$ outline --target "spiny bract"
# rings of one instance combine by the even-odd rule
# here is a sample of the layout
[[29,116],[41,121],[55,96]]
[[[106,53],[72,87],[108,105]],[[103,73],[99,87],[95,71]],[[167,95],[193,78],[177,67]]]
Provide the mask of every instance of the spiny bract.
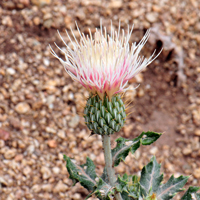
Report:
[[86,106],[84,110],[84,116],[87,127],[92,131],[92,134],[109,135],[119,131],[123,126],[125,122],[126,116],[125,110],[125,106],[122,100],[120,95],[119,94],[112,97],[111,101],[110,102],[108,96],[104,95],[104,100],[102,101],[98,95],[94,95],[90,96],[87,102]]

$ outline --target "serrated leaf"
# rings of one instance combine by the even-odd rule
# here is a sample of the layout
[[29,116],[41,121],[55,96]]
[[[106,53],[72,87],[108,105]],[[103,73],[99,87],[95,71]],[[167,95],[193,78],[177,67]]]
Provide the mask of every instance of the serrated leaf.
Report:
[[66,162],[66,166],[68,171],[70,175],[69,179],[70,177],[73,181],[75,185],[78,182],[80,182],[81,185],[90,191],[94,190],[93,189],[97,184],[95,180],[95,179],[97,176],[95,172],[95,166],[93,162],[90,158],[87,158],[86,164],[79,166],[72,162],[72,160],[68,157],[64,155],[64,159]]
[[187,176],[181,176],[177,178],[174,178],[173,174],[168,181],[167,183],[163,184],[159,187],[157,193],[156,191],[156,196],[158,200],[168,200],[173,198],[176,194],[176,193],[184,190],[183,187],[186,183],[189,177]]
[[115,191],[114,187],[111,186],[104,181],[102,180],[104,179],[99,178],[99,181],[98,181],[96,186],[93,191],[86,199],[87,199],[93,194],[95,194],[99,199],[104,200],[112,200],[112,195],[113,195]]
[[182,200],[200,200],[200,193],[196,193],[200,188],[200,187],[190,186],[181,199]]
[[157,163],[156,158],[154,157],[152,157],[151,161],[145,166],[143,168],[141,174],[140,184],[141,190],[141,195],[146,197],[149,193],[151,189],[152,193],[156,192],[160,184],[163,179],[163,175],[164,174],[160,175],[160,169],[161,165]]
[[135,174],[134,176],[130,175],[124,174],[123,177],[118,176],[118,181],[117,179],[118,184],[116,186],[116,191],[117,191],[122,194],[122,199],[132,200],[134,199],[138,199],[139,189],[139,179]]
[[[132,155],[138,148],[139,148],[141,144],[145,145],[149,145],[156,141],[161,135],[161,133],[152,132],[148,131],[149,132],[144,132],[139,136],[136,138],[132,140],[129,140],[121,137],[116,140],[117,144],[115,148],[112,151],[113,162],[113,166],[115,166],[119,165],[120,162],[125,160],[125,159],[128,155],[131,150]],[[126,144],[127,143],[129,144]]]

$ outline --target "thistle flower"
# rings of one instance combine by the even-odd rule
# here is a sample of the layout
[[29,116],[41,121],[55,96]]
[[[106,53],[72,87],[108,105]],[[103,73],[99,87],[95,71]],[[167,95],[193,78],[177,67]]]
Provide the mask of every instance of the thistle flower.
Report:
[[133,29],[133,25],[130,31],[129,27],[126,35],[124,30],[120,31],[120,23],[117,31],[113,28],[111,22],[111,30],[109,35],[105,27],[100,26],[100,30],[96,29],[94,37],[89,29],[89,35],[85,35],[81,33],[77,25],[77,28],[80,35],[80,42],[78,42],[72,30],[71,30],[74,40],[74,42],[66,31],[68,37],[72,45],[71,49],[69,45],[67,45],[61,35],[59,34],[63,42],[66,46],[65,50],[57,46],[65,56],[65,60],[62,59],[51,49],[52,54],[57,58],[58,58],[71,78],[81,83],[91,94],[87,102],[84,113],[86,124],[90,130],[94,133],[103,135],[107,134],[109,135],[119,131],[124,124],[126,117],[125,106],[119,93],[124,92],[127,90],[126,86],[129,80],[139,73],[143,69],[153,61],[158,56],[154,57],[154,53],[147,59],[138,55],[148,39],[150,30],[148,30],[142,39],[138,44],[134,43],[130,45],[129,42]]
[[105,27],[100,26],[100,30],[96,29],[95,35],[94,39],[91,32],[89,28],[89,35],[84,35],[84,33],[81,33],[77,25],[80,36],[80,42],[78,42],[72,30],[71,31],[74,38],[73,42],[71,38],[67,32],[66,32],[70,41],[72,44],[73,48],[70,48],[65,42],[60,34],[59,34],[62,40],[66,46],[66,49],[64,50],[58,47],[65,56],[65,60],[62,59],[51,49],[52,54],[62,63],[65,69],[71,78],[81,83],[90,93],[94,94],[98,94],[101,99],[103,100],[105,94],[111,99],[113,95],[123,92],[127,90],[126,86],[129,80],[139,73],[143,69],[153,61],[157,56],[153,58],[154,54],[147,59],[139,56],[140,51],[145,44],[149,37],[150,30],[148,30],[142,39],[138,44],[134,43],[130,45],[129,42],[133,29],[133,25],[130,31],[128,26],[128,32],[126,35],[123,29],[120,35],[120,24],[117,32],[113,27],[111,23],[111,30],[109,35]]

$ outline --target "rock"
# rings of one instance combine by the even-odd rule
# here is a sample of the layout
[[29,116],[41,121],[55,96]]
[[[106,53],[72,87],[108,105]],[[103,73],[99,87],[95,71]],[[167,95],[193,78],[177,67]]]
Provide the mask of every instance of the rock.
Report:
[[13,26],[13,22],[10,16],[8,15],[4,17],[2,17],[2,21],[1,21],[3,25],[5,25],[9,27],[12,27]]
[[158,13],[154,12],[151,12],[146,14],[146,19],[151,23],[155,23],[156,22],[158,17]]
[[49,140],[48,142],[48,146],[51,148],[56,148],[57,146],[57,142],[54,140]]
[[33,22],[35,25],[39,25],[40,23],[40,18],[39,17],[35,17],[33,18]]
[[200,129],[196,129],[194,133],[196,136],[200,136]]
[[65,136],[65,131],[61,130],[59,130],[57,136],[58,134],[58,137],[62,138],[60,139],[65,139],[66,135]]
[[10,137],[10,133],[2,129],[0,129],[0,140],[4,140],[5,141],[9,139]]
[[9,122],[12,127],[16,129],[21,130],[22,128],[21,123],[19,119],[12,116],[9,117]]
[[23,170],[23,174],[26,176],[30,174],[32,170],[29,166],[26,166]]
[[31,0],[31,3],[39,7],[43,6],[48,5],[51,3],[51,0]]
[[9,75],[14,75],[16,73],[15,69],[11,68],[7,68],[7,70],[6,70]]
[[25,102],[21,102],[17,104],[15,108],[16,111],[20,114],[24,114],[30,111],[30,107],[29,104],[28,104]]
[[195,169],[193,174],[195,178],[199,179],[200,177],[200,168],[196,168],[198,169]]
[[117,9],[122,7],[122,1],[120,0],[115,0],[110,2],[108,7],[112,9]]
[[150,150],[150,152],[153,156],[154,155],[158,152],[158,147],[154,146],[156,147],[152,147]]
[[66,191],[68,188],[69,187],[60,180],[56,185],[53,190],[54,193],[65,192],[66,192]]
[[46,192],[51,192],[52,190],[52,186],[53,188],[52,184],[46,184],[42,185],[42,190],[44,190]]
[[9,149],[4,153],[4,157],[9,160],[10,159],[14,158],[16,155],[16,149]]
[[37,184],[36,185],[32,185],[34,186],[30,189],[35,193],[36,193],[40,192],[41,188],[41,186]]
[[75,115],[74,118],[73,116],[69,122],[69,125],[71,128],[75,128],[79,123],[80,119],[78,115]]
[[40,171],[42,174],[42,178],[45,180],[51,177],[51,173],[52,174],[50,169],[48,167],[42,166]]
[[59,174],[60,172],[60,168],[58,167],[53,167],[52,171],[56,174]]

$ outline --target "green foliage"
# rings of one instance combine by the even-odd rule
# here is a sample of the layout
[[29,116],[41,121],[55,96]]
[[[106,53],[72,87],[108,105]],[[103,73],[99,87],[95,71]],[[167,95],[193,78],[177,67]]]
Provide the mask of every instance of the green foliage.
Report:
[[109,135],[119,131],[123,126],[125,122],[126,116],[125,110],[125,106],[120,96],[121,95],[117,95],[113,96],[111,101],[110,102],[107,96],[105,96],[103,102],[98,95],[92,95],[88,100],[86,106],[84,110],[84,114],[85,122],[87,126],[92,132],[92,134]]
[[182,200],[200,200],[200,193],[197,193],[197,192],[200,188],[200,187],[194,187],[190,186],[181,199]]
[[[92,160],[88,158],[87,159],[86,163],[80,166],[76,165],[68,156],[64,156],[64,160],[66,161],[69,174],[74,183],[80,182],[80,184],[91,192],[86,199],[94,195],[101,200],[112,200],[114,195],[117,193],[120,193],[123,200],[169,200],[173,198],[177,193],[183,190],[183,187],[187,181],[189,177],[187,176],[180,176],[176,178],[172,175],[166,183],[162,184],[163,178],[163,174],[160,174],[161,165],[157,163],[156,159],[154,156],[147,165],[143,167],[140,178],[135,175],[129,175],[125,174],[121,177],[119,175],[115,185],[111,186],[108,180],[106,169],[104,171],[101,177],[97,177],[95,170],[95,166]],[[144,132],[139,136],[133,140],[129,140],[124,138],[119,138],[116,140],[117,144],[115,148],[112,150],[113,166],[117,166],[120,162],[125,160],[129,152],[133,153],[142,145],[149,145],[156,141],[161,135],[160,133],[150,132]],[[181,199],[182,200],[200,200],[200,193],[196,193],[200,188],[198,187],[189,187]]]
[[138,148],[139,148],[141,144],[144,145],[149,145],[156,141],[161,135],[161,133],[152,132],[148,131],[149,132],[144,132],[139,136],[136,138],[132,140],[130,140],[123,138],[119,138],[116,140],[117,144],[115,148],[112,150],[113,164],[115,166],[119,165],[120,162],[125,160],[125,159],[128,155],[131,150],[132,155]]
[[123,199],[130,200],[138,199],[140,186],[139,183],[139,179],[135,174],[134,176],[130,175],[130,176],[126,174],[124,174],[123,177],[118,176],[118,185],[116,187],[116,191],[120,192]]
[[86,199],[87,199],[94,194],[100,199],[103,200],[109,200],[113,199],[112,197],[115,191],[114,187],[111,187],[110,185],[103,181],[103,179],[99,178],[99,182],[98,180],[97,184],[94,189],[93,192],[92,192],[88,195]]
[[79,166],[74,163],[73,163],[71,159],[65,155],[64,154],[64,159],[66,162],[66,166],[70,176],[69,178],[71,178],[74,184],[74,185],[78,182],[80,182],[81,185],[90,191],[93,190],[93,189],[97,184],[95,180],[95,179],[97,176],[95,170],[95,166],[93,162],[90,158],[87,158],[86,164]]
[[161,183],[163,179],[163,175],[160,175],[160,166],[157,162],[155,157],[153,157],[149,163],[145,166],[143,167],[141,175],[140,184],[140,196],[144,198],[145,198],[145,200],[149,199],[162,200],[167,200],[171,199],[175,196],[177,192],[179,192],[183,190],[182,188],[185,184],[187,181],[189,177],[187,176],[181,176],[177,178],[174,178],[174,176],[171,176],[167,183],[163,184]]

